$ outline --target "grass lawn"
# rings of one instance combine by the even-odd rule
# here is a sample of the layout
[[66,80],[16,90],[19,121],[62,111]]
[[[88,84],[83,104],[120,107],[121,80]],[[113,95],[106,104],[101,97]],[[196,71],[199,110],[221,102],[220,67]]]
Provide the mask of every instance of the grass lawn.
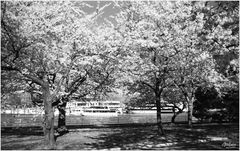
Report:
[[[57,139],[57,149],[60,150],[62,149],[67,150],[97,150],[101,149],[120,150],[135,150],[133,149],[142,150],[148,150],[171,149],[177,150],[179,149],[183,150],[188,149],[199,149],[203,150],[214,149],[220,149],[224,150],[229,149],[239,149],[239,125],[196,125],[190,129],[183,125],[179,126],[173,126],[165,125],[166,136],[158,136],[156,132],[158,127],[154,126],[128,127],[100,128],[92,128],[70,129],[70,133],[66,134],[62,136]],[[23,133],[25,132],[17,133],[6,133],[2,131],[1,138],[1,150],[27,150],[42,149],[41,142],[43,138],[39,133]],[[17,130],[19,132],[22,130]]]

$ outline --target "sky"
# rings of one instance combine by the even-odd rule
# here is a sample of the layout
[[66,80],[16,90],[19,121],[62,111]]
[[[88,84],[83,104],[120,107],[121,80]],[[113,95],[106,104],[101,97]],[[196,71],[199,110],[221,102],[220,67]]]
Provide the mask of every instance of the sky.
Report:
[[[114,2],[112,1],[83,1],[92,6],[94,6],[92,8],[86,7],[83,9],[88,13],[98,12],[96,11],[99,10],[99,14],[102,13],[102,15],[97,19],[97,23],[100,24],[102,24],[104,21],[104,19],[108,19],[110,21],[114,24],[116,24],[116,22],[113,18],[109,17],[112,16],[116,15],[119,11],[120,10],[116,7],[114,7]],[[101,12],[101,7],[102,9],[104,6],[104,8]]]

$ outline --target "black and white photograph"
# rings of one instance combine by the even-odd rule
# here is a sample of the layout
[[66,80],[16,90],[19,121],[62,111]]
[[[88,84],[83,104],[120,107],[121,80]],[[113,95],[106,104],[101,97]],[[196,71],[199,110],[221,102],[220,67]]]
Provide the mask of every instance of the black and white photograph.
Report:
[[100,1],[92,0],[65,0],[61,1],[49,0],[1,0],[1,150],[108,150],[112,151],[125,150],[239,150],[239,1],[190,1],[168,0],[112,0]]

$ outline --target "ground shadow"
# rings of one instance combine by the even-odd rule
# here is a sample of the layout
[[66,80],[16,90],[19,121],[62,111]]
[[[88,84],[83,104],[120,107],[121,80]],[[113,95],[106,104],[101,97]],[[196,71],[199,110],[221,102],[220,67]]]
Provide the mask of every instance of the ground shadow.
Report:
[[4,135],[19,135],[19,137],[23,136],[22,137],[30,135],[34,135],[39,136],[43,135],[43,131],[42,127],[5,127],[3,128],[2,126],[1,130],[1,134]]
[[[154,125],[149,125],[147,126],[132,126],[122,127],[84,128],[70,129],[70,132],[62,136],[57,139],[57,149],[70,150],[100,150],[104,149],[119,150],[158,150],[162,149],[181,150],[185,150],[189,149],[194,150],[210,150],[208,149],[214,150],[239,149],[239,129],[238,125],[206,125],[194,126],[193,128],[189,128],[184,125],[173,126],[167,125],[163,125],[166,132],[166,136],[162,136],[157,134],[157,127]],[[40,142],[43,137],[39,135],[36,135],[40,132],[34,131],[32,128],[31,133],[25,133],[31,130],[25,131],[18,129],[18,131],[11,130],[10,133],[2,133],[1,140],[2,144],[1,147],[6,150],[11,149],[17,150],[18,149],[41,149]],[[225,141],[227,146],[230,139],[232,143],[238,144],[235,147],[227,148],[223,145]],[[34,130],[40,130],[39,128]]]
[[[153,149],[182,149],[180,150],[191,149],[193,150],[198,149],[202,149],[206,150],[213,149],[227,149],[223,147],[224,140],[219,139],[214,141],[208,136],[218,136],[220,131],[224,133],[229,130],[230,127],[222,126],[218,126],[218,129],[214,126],[202,127],[195,127],[191,129],[184,127],[173,127],[165,128],[167,136],[160,136],[157,134],[157,130],[156,126],[151,126],[147,128],[146,127],[130,128],[124,127],[116,129],[114,133],[101,134],[98,136],[88,136],[88,139],[93,139],[97,141],[90,143],[85,143],[88,149],[111,149],[111,148],[127,150],[140,149],[138,150]],[[237,147],[230,149],[238,149],[238,145]],[[238,132],[238,130],[235,131]]]

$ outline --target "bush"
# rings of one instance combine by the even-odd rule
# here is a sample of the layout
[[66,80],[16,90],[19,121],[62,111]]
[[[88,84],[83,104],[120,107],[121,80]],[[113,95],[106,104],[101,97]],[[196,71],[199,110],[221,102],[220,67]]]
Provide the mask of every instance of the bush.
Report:
[[225,90],[225,94],[222,98],[218,97],[218,93],[214,87],[200,87],[195,91],[196,100],[194,103],[193,114],[194,116],[202,121],[205,120],[210,120],[216,122],[228,121],[229,122],[238,122],[239,120],[239,93],[238,89],[233,88],[229,90]]
[[196,101],[192,104],[194,105],[193,110],[193,116],[194,116],[199,119],[203,121],[204,120],[212,118],[212,113],[208,110],[214,108],[217,106],[221,106],[219,101],[218,94],[218,93],[214,87],[200,87],[195,91]]
[[239,120],[239,90],[237,89],[231,89],[229,90],[228,90],[226,94],[223,97],[223,102],[226,108],[227,112],[227,117],[230,122],[238,122]]

